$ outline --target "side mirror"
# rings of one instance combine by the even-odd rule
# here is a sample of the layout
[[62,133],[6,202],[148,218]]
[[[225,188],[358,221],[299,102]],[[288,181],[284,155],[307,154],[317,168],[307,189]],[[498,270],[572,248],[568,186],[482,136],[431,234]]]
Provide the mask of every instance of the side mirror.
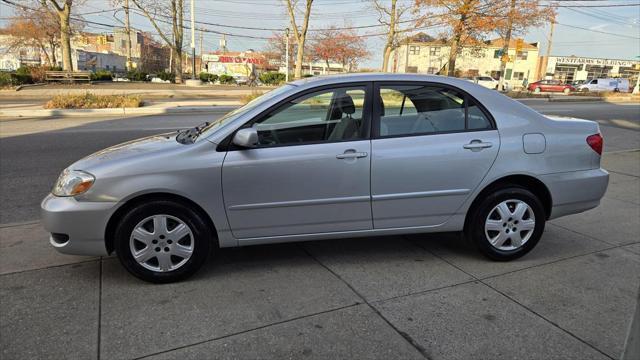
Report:
[[250,127],[252,128],[244,128],[237,131],[234,136],[233,140],[233,144],[245,148],[253,148],[257,146],[259,141],[257,129]]

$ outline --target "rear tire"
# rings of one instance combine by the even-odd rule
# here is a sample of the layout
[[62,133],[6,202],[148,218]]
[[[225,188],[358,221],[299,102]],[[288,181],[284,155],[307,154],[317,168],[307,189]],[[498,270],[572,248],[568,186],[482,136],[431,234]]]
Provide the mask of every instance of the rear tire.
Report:
[[482,253],[491,259],[499,261],[508,261],[521,257],[533,249],[540,239],[544,230],[546,217],[542,203],[535,195],[526,189],[515,185],[498,189],[484,198],[469,212],[467,226],[465,233],[466,237],[475,244]]
[[538,94],[542,91],[541,90],[539,87],[535,87],[537,88],[534,88],[533,92],[535,93],[533,94]]
[[568,94],[572,91],[568,88],[565,88],[563,91],[564,94]]
[[166,283],[179,281],[187,278],[200,269],[207,259],[213,242],[212,231],[200,214],[189,207],[177,202],[161,200],[156,200],[135,206],[124,215],[117,226],[115,232],[115,250],[118,258],[123,266],[133,275],[145,281],[156,283]]

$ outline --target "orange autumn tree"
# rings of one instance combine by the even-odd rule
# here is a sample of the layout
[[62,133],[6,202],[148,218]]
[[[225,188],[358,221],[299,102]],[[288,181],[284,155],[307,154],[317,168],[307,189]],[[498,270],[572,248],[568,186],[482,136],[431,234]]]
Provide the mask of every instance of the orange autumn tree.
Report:
[[496,30],[496,23],[491,15],[497,13],[498,8],[496,0],[415,0],[415,13],[422,14],[417,22],[417,26],[439,25],[446,28],[445,36],[448,40],[450,50],[447,65],[447,76],[454,76],[456,60],[461,50],[463,44],[479,45],[484,35]]
[[316,60],[324,61],[329,70],[329,62],[334,61],[340,63],[344,69],[349,72],[356,67],[359,61],[370,56],[370,54],[366,47],[365,41],[352,30],[342,29],[333,26],[320,32],[314,36],[312,44],[312,51],[313,55]]
[[[534,27],[539,27],[555,17],[555,8],[541,5],[539,0],[497,0],[498,9],[497,13],[493,16],[497,33],[503,41],[502,54],[507,54],[512,36],[524,35],[529,28]],[[504,77],[507,61],[507,56],[501,58],[499,89],[503,89]]]
[[28,8],[20,9],[15,16],[11,18],[3,32],[10,35],[8,46],[9,49],[18,49],[24,47],[33,47],[38,48],[44,57],[45,61],[48,66],[55,66],[57,62],[56,55],[56,50],[60,44],[60,28],[58,16],[50,9],[41,6],[37,8]]

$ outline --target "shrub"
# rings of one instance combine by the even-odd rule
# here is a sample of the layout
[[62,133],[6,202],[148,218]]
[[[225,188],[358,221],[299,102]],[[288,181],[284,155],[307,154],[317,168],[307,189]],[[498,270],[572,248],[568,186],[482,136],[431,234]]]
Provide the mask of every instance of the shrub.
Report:
[[131,81],[147,81],[147,73],[142,71],[135,70],[131,70],[127,72],[127,78]]
[[235,78],[234,80],[233,76],[228,75],[225,74],[221,75],[220,75],[218,79],[221,84],[234,84],[235,82]]
[[164,81],[169,81],[172,83],[176,82],[175,81],[175,75],[173,72],[169,72],[164,71],[157,73],[157,77]]
[[0,72],[0,87],[7,87],[12,85],[12,77],[10,73],[4,72]]
[[244,104],[246,104],[255,99],[263,95],[265,93],[257,91],[253,91],[249,94],[243,95],[241,98],[241,102]]
[[286,76],[282,73],[276,72],[265,72],[261,74],[260,74],[259,78],[262,83],[268,85],[278,85],[285,81]]
[[201,72],[199,75],[200,80],[203,82],[209,82],[213,83],[218,79],[218,75],[205,72]]
[[95,95],[88,92],[81,95],[56,95],[43,106],[47,109],[87,109],[110,108],[135,107],[140,107],[143,103],[141,97],[137,95]]
[[28,84],[33,83],[33,79],[31,75],[31,68],[26,66],[22,66],[16,70],[16,72],[11,75],[12,79],[12,83],[13,85],[17,85]]
[[110,81],[113,79],[113,75],[110,71],[104,70],[99,70],[91,74],[91,80],[96,81]]
[[312,74],[305,74],[301,77],[304,78],[309,78],[315,76]]

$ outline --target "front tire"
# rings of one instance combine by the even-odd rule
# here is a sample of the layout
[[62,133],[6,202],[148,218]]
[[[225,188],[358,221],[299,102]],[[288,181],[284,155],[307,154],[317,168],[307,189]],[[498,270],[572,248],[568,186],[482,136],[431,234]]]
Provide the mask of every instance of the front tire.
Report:
[[469,214],[468,226],[466,230],[466,235],[478,248],[485,256],[498,261],[508,261],[521,257],[533,249],[540,239],[544,230],[546,217],[542,203],[535,195],[526,189],[518,186],[509,186],[497,190],[485,197]]
[[535,87],[537,88],[534,88],[533,92],[535,93],[533,94],[538,94],[542,91],[541,90],[539,87]]
[[564,94],[568,94],[572,91],[568,88],[566,88],[563,90]]
[[117,256],[124,267],[133,275],[145,281],[156,283],[166,283],[180,281],[194,274],[206,261],[211,249],[212,239],[211,232],[205,220],[195,211],[189,207],[177,202],[161,200],[157,200],[134,206],[122,218],[116,228],[115,235],[115,248]]

